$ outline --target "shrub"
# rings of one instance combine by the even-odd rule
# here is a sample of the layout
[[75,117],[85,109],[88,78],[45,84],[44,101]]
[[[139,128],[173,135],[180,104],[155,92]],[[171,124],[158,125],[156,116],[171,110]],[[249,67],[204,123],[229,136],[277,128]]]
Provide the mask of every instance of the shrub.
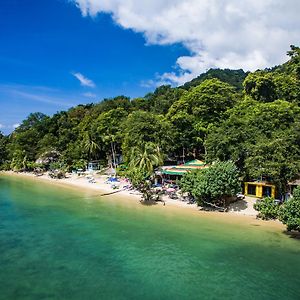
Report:
[[206,169],[198,170],[187,174],[183,176],[181,183],[181,187],[184,192],[188,192],[196,198],[198,205],[207,206],[207,205],[219,208],[219,206],[225,207],[227,204],[227,199],[237,194],[241,189],[241,187],[238,175],[238,171],[234,163],[230,161],[224,162],[217,162],[213,164],[213,165]]
[[278,218],[279,205],[275,202],[274,198],[270,197],[267,197],[263,199],[254,204],[254,209],[258,211],[259,211],[258,217],[264,220],[274,219]]
[[283,204],[279,211],[279,218],[281,222],[287,226],[287,230],[289,231],[293,230],[300,231],[300,187],[297,187],[294,191],[293,196],[294,197],[290,199]]
[[12,164],[8,161],[3,162],[0,166],[0,170],[5,171],[11,170],[10,169],[10,164]]
[[70,169],[76,170],[79,169],[86,169],[87,161],[83,159],[81,159],[73,161],[72,166],[71,164]]

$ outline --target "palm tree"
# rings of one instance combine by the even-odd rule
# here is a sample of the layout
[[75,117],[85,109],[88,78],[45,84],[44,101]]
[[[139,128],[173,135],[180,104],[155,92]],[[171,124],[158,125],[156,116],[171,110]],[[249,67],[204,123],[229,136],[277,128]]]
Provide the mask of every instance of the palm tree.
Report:
[[129,177],[134,187],[142,193],[142,198],[141,202],[148,203],[156,200],[158,196],[156,192],[152,188],[151,181],[147,180],[153,173],[154,167],[158,166],[163,164],[163,156],[158,146],[152,143],[147,143],[137,147],[133,148],[131,153],[129,165]]
[[158,166],[163,164],[163,156],[160,150],[159,146],[156,145],[152,143],[147,143],[139,147],[137,147],[133,148],[131,153],[129,167],[132,168],[136,168],[148,174],[152,174],[155,166]]
[[91,157],[95,155],[100,148],[100,147],[97,142],[93,140],[89,132],[86,132],[83,141],[83,146],[84,150],[88,153],[88,158],[91,159]]

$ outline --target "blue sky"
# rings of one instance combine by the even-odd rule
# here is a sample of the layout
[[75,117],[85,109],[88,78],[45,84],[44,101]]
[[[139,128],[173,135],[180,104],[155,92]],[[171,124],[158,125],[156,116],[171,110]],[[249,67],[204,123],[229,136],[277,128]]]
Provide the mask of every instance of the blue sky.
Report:
[[[125,30],[116,24],[108,14],[101,14],[96,17],[83,18],[79,9],[71,2],[60,0],[45,0],[41,1],[31,0],[2,0],[0,11],[0,122],[0,130],[7,133],[31,112],[40,111],[48,115],[81,103],[97,102],[106,97],[111,97],[123,94],[132,97],[142,96],[154,89],[150,81],[156,74],[171,69],[178,55],[188,52],[181,45],[175,44],[168,46],[151,45],[146,46],[143,36],[130,30]],[[79,73],[91,81],[81,83],[74,75]]]
[[224,1],[198,0],[0,0],[0,131],[8,133],[30,113],[38,111],[48,114],[67,109],[77,104],[96,102],[106,98],[124,94],[131,97],[143,96],[160,84],[180,85],[211,68],[221,68],[242,69],[251,71],[280,64],[287,60],[286,53],[292,43],[299,46],[300,36],[300,0],[228,0]]

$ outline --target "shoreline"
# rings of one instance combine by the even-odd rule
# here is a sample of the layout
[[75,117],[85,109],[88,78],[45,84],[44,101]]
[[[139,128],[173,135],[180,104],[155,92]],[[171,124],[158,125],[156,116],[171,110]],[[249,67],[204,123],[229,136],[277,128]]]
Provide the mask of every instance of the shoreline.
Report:
[[[54,179],[45,174],[41,176],[37,176],[32,173],[18,173],[11,171],[1,171],[0,175],[24,178],[37,182],[49,183],[49,184],[66,188],[72,188],[84,192],[93,193],[92,198],[99,199],[109,197],[113,198],[117,202],[124,204],[139,206],[143,207],[139,202],[141,195],[136,191],[121,190],[124,185],[129,184],[124,182],[120,184],[120,190],[113,190],[109,184],[105,183],[107,176],[99,175],[93,175],[96,183],[90,183],[85,176],[69,175],[69,177],[62,179]],[[257,226],[257,228],[265,228],[275,229],[284,232],[285,230],[285,226],[277,220],[271,220],[267,221],[256,219],[257,212],[253,213],[254,209],[252,208],[239,211],[231,210],[227,212],[206,211],[200,210],[196,204],[188,204],[180,200],[171,199],[167,196],[164,196],[165,206],[162,201],[152,206],[162,209],[166,212],[170,213],[175,212],[186,214],[187,217],[191,215],[218,220],[222,219],[228,223],[233,223],[251,226]],[[93,194],[96,192],[101,192],[98,194]],[[238,206],[235,202],[235,207]]]

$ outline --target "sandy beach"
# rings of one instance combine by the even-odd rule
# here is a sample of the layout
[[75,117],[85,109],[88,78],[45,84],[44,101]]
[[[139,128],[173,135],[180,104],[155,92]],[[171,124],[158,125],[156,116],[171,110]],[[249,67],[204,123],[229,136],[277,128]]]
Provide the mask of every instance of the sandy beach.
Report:
[[[128,182],[121,180],[118,190],[113,189],[111,185],[107,183],[108,176],[93,174],[93,182],[90,181],[90,176],[79,176],[76,174],[68,174],[66,179],[54,179],[45,174],[41,176],[37,176],[32,173],[18,173],[11,171],[6,171],[1,173],[4,175],[21,177],[35,181],[39,181],[64,187],[79,189],[92,195],[95,199],[100,197],[112,199],[119,202],[130,205],[138,204],[140,206],[139,200],[141,199],[141,195],[139,192],[132,190],[123,190],[124,186],[128,185]],[[284,230],[284,226],[278,221],[263,221],[256,218],[257,214],[253,207],[256,199],[247,197],[245,200],[240,200],[230,205],[228,212],[224,213],[220,212],[212,212],[200,210],[196,204],[189,204],[179,199],[171,199],[166,195],[162,197],[165,204],[163,206],[163,202],[159,202],[154,207],[163,208],[167,213],[178,212],[196,215],[201,215],[201,217],[215,219],[223,219],[230,223],[244,224],[245,225],[268,227],[282,231]]]
[[[117,183],[118,188],[113,190],[112,183],[107,183],[108,176],[95,174],[91,175],[82,175],[78,176],[77,174],[68,173],[66,178],[60,179],[54,179],[49,177],[47,173],[46,173],[41,176],[37,176],[34,174],[29,172],[17,173],[12,171],[7,171],[2,173],[15,176],[23,176],[37,180],[41,180],[57,184],[68,185],[83,189],[86,189],[99,192],[99,196],[101,195],[112,194],[125,197],[127,198],[130,197],[135,200],[139,200],[141,198],[141,194],[135,190],[127,190],[123,188],[128,186],[128,182],[121,179],[119,183]],[[247,201],[239,201],[235,203],[230,207],[229,212],[234,213],[251,216],[256,216],[257,212],[253,208],[253,204],[255,203],[255,199],[247,198]],[[182,207],[190,208],[194,210],[198,210],[197,205],[195,204],[189,204],[179,199],[172,199],[165,195],[162,198],[166,205],[170,205]]]

